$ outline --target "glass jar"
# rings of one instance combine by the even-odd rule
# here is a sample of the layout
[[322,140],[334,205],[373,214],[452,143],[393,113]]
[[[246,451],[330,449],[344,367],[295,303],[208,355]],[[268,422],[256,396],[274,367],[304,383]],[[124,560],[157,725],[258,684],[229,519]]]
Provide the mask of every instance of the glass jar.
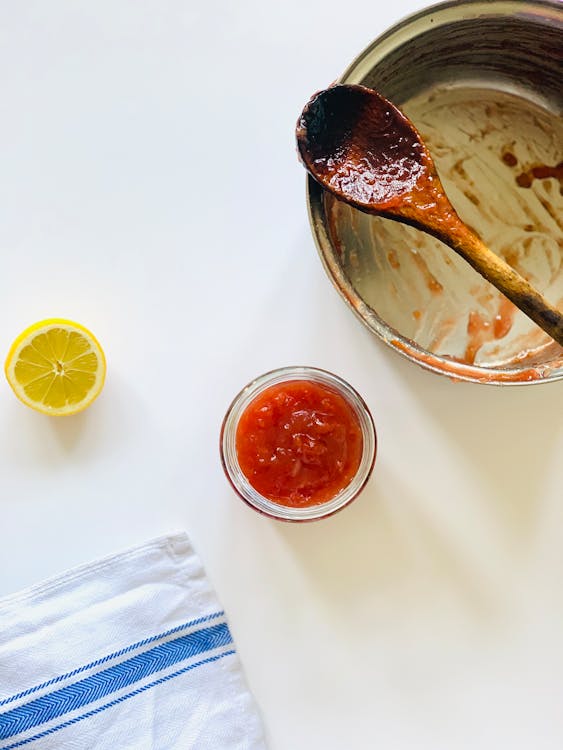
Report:
[[[220,438],[220,454],[225,474],[238,494],[250,507],[267,516],[284,521],[309,521],[327,517],[342,509],[353,501],[363,489],[372,471],[375,462],[377,441],[373,419],[367,406],[359,394],[345,381],[336,375],[318,368],[303,366],[293,366],[274,370],[259,376],[242,389],[230,405],[223,421]],[[351,408],[358,421],[363,441],[360,461],[356,471],[349,483],[328,500],[317,504],[295,507],[272,501],[254,488],[241,469],[237,451],[237,430],[240,418],[252,402],[267,389],[291,381],[308,381],[325,387],[342,397]]]

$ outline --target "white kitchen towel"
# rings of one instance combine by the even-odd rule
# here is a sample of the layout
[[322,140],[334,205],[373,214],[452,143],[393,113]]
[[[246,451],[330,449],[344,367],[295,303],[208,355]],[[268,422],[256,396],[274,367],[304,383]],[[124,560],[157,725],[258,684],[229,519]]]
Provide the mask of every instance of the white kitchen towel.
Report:
[[226,618],[185,533],[157,539],[118,555],[89,564],[15,595],[0,600],[0,750],[25,747],[36,750],[261,750],[266,747],[256,705],[245,683]]

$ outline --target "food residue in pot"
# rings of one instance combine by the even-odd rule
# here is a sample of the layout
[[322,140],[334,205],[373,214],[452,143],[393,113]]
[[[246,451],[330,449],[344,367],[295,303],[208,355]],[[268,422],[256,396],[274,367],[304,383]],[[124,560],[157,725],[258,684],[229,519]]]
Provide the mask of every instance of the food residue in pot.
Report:
[[[556,306],[563,307],[563,197],[561,193],[563,124],[558,117],[513,94],[469,88],[465,89],[440,89],[401,105],[429,147],[446,191],[462,218],[494,250],[546,295]],[[493,368],[517,367],[529,357],[563,367],[563,350],[461,259],[437,240],[410,227],[359,212],[326,195],[325,204],[332,241],[339,246],[342,268],[363,300],[392,328],[430,353],[471,365]]]

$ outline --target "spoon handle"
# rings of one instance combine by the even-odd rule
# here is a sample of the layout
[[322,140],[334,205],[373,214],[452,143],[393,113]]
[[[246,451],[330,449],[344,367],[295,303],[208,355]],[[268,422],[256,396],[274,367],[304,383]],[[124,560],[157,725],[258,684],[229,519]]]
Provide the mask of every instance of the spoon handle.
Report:
[[563,311],[559,311],[540,294],[531,284],[500,257],[490,250],[471,229],[461,221],[454,211],[448,215],[447,231],[443,230],[441,219],[435,222],[429,216],[425,217],[424,225],[419,224],[420,228],[435,236],[449,246],[468,262],[471,266],[500,291],[533,321],[563,347]]

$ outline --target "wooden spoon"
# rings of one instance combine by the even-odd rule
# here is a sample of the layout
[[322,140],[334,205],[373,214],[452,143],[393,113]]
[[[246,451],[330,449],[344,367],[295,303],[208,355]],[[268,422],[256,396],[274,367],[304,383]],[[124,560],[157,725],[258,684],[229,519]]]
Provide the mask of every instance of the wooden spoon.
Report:
[[299,152],[306,169],[322,186],[341,200],[365,212],[380,215],[418,228],[436,237],[452,248],[559,344],[563,345],[563,315],[506,262],[486,247],[476,234],[461,221],[446,195],[429,152],[413,124],[392,104],[374,90],[358,85],[335,85],[315,95],[306,106],[297,123],[296,133]]

